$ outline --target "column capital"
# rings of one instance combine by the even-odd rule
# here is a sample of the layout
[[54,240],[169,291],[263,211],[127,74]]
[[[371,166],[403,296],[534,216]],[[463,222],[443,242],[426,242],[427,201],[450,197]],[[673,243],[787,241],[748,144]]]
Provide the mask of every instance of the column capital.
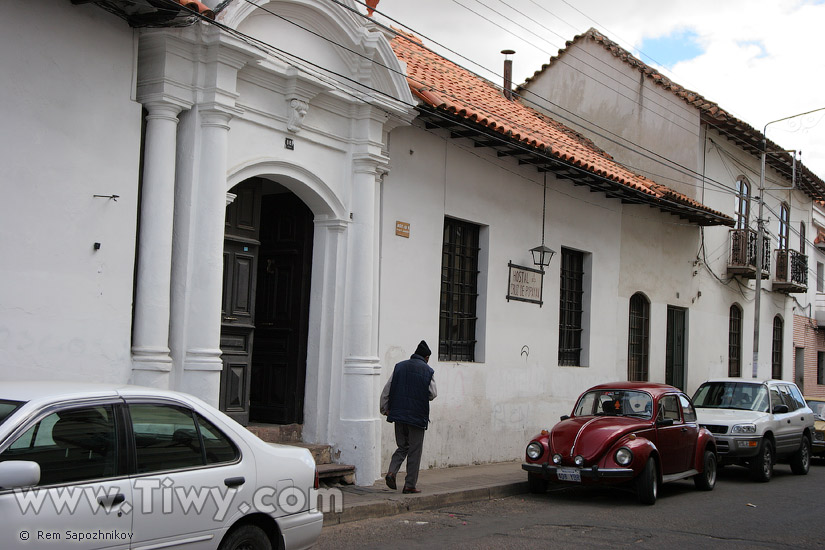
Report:
[[353,162],[355,173],[362,174],[369,174],[380,177],[389,172],[389,158],[382,154],[378,154],[366,152],[353,155]]

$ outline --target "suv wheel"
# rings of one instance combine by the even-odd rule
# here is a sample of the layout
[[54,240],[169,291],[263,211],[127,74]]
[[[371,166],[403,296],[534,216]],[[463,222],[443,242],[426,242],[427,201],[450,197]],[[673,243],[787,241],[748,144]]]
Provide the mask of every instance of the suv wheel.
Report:
[[799,475],[806,475],[809,471],[811,456],[810,448],[811,446],[809,439],[803,435],[801,445],[798,451],[792,456],[790,464],[793,473]]
[[695,475],[694,480],[695,485],[698,489],[708,491],[712,490],[715,486],[717,474],[717,462],[715,453],[709,449],[704,452],[703,472]]
[[751,461],[749,465],[751,478],[755,481],[764,482],[769,482],[772,476],[773,464],[773,447],[771,442],[764,438],[757,454]]

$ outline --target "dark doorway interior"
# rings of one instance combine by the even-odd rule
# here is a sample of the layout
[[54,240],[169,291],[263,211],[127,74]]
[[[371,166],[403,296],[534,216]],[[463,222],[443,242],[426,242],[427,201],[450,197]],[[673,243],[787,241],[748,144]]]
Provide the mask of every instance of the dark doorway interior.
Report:
[[221,342],[224,366],[221,382],[221,408],[244,425],[253,422],[284,424],[302,423],[306,369],[308,322],[313,231],[313,215],[307,206],[293,194],[276,183],[256,178],[243,183],[232,190],[238,197],[227,209],[224,263],[224,292]]

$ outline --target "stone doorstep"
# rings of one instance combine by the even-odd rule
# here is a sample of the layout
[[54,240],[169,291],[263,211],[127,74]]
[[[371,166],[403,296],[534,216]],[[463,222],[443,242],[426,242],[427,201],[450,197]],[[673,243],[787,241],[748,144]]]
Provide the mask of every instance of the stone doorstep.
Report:
[[302,433],[302,425],[298,424],[284,425],[256,424],[248,424],[247,429],[265,442],[306,448],[310,451],[316,464],[319,478],[326,484],[340,483],[350,485],[354,483],[355,473],[355,467],[351,465],[334,464],[332,458],[332,450],[330,445],[305,443],[301,441]]
[[328,484],[340,483],[346,485],[350,485],[354,484],[355,478],[355,467],[352,465],[337,464],[331,463],[329,464],[317,464],[316,469],[320,480]]
[[264,441],[274,443],[300,443],[302,440],[302,424],[277,425],[273,424],[265,424],[251,423],[246,426],[248,430]]

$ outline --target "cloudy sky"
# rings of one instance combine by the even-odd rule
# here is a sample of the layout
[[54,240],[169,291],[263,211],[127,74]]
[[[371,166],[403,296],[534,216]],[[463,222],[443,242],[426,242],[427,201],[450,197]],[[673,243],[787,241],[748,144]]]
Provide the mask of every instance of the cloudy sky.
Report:
[[[822,52],[822,35],[825,28],[825,0],[402,0],[380,0],[375,19],[381,23],[404,27],[423,38],[428,46],[455,62],[495,82],[501,81],[502,49],[513,49],[513,81],[520,84],[576,35],[594,27],[683,86],[702,95],[761,131],[769,122],[825,107],[825,57]],[[816,113],[769,124],[766,135],[782,147],[802,151],[802,162],[825,180],[825,109]]]

